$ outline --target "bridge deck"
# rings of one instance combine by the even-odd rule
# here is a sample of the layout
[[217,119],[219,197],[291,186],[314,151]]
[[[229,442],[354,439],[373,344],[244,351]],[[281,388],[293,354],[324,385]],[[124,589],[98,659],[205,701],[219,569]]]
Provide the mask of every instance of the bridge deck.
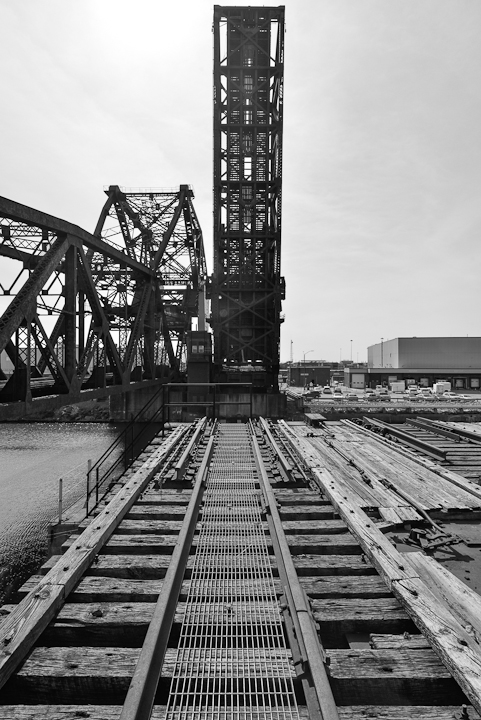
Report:
[[[397,549],[389,538],[389,528],[425,530],[428,538],[432,528],[421,512],[393,489],[415,492],[444,478],[355,427],[332,423],[313,433],[307,426],[265,423],[203,426],[198,445],[193,450],[184,480],[177,480],[174,468],[193,431],[185,424],[150,446],[143,462],[123,479],[106,504],[63,545],[63,555],[53,557],[18,591],[18,604],[6,606],[0,628],[0,719],[147,718],[128,701],[136,691],[127,692],[134,676],[147,688],[155,660],[144,661],[153,647],[154,626],[160,627],[171,611],[167,634],[154,642],[163,659],[151,696],[154,719],[193,715],[204,718],[256,718],[320,717],[356,720],[367,717],[389,720],[445,720],[454,716],[476,718],[481,706],[481,654],[479,650],[481,598],[417,546]],[[477,514],[479,505],[476,495],[443,479],[434,498],[431,490],[421,495],[424,512]],[[391,469],[392,487],[382,485]]]

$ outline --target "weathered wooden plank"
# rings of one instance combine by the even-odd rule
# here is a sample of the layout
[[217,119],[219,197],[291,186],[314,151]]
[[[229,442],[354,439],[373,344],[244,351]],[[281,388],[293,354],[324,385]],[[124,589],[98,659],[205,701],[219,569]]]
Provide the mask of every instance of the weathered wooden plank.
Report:
[[416,628],[407,614],[398,601],[392,598],[369,599],[353,598],[318,599],[312,600],[312,606],[314,618],[319,624],[323,644],[325,648],[340,647],[344,645],[346,635],[353,634],[364,634],[373,632],[382,633],[393,633],[415,632]]
[[[80,582],[69,594],[68,601],[73,603],[104,602],[155,602],[162,586],[162,579],[148,579],[142,580],[126,578],[118,578],[97,576],[91,577],[86,575]],[[28,593],[36,584],[40,576],[32,576],[18,591],[19,598]],[[188,586],[185,582],[184,594],[188,591]]]
[[[116,534],[178,534],[182,526],[182,520],[165,520],[155,518],[151,519],[124,519],[115,530]],[[81,530],[87,526],[87,524],[81,523],[78,528]]]
[[[351,533],[347,532],[343,534],[329,535],[287,535],[287,541],[292,555],[297,555],[307,553],[312,555],[321,554],[332,554],[336,555],[341,554],[358,555],[363,554],[360,546]],[[270,540],[267,545],[270,546]]]
[[380,577],[377,575],[355,576],[339,576],[301,577],[300,582],[305,592],[312,598],[347,598],[351,597],[360,598],[375,598],[392,597],[391,593]]
[[[139,579],[98,576],[85,576],[67,598],[71,602],[156,602],[163,580],[155,579],[137,580]],[[383,581],[377,575],[357,576],[339,576],[301,577],[301,585],[310,598],[342,598],[346,597],[369,598],[391,597],[390,592]],[[32,576],[18,591],[19,599],[27,594],[37,583],[41,576]],[[253,592],[264,584],[246,578],[242,583],[242,588],[245,593]],[[190,588],[190,580],[185,580],[182,586],[181,599],[185,599]],[[274,583],[276,593],[280,596],[284,592],[277,578]]]
[[386,521],[394,525],[402,524],[403,521],[397,511],[397,508],[391,507],[379,507],[378,509],[381,518]]
[[[89,720],[118,720],[123,706],[115,705],[5,705],[0,707],[0,720],[79,720],[79,718],[89,718]],[[348,706],[338,708],[339,720],[453,720],[461,711],[459,706],[434,707],[430,706]],[[264,720],[266,714],[262,711],[257,712],[250,710],[243,712],[241,708],[236,708],[235,712],[216,711],[216,720]],[[166,720],[166,706],[155,706],[151,716],[152,720]],[[465,720],[479,720],[480,716],[471,707],[466,710]],[[268,715],[271,720],[283,720],[286,713],[277,713],[271,708]],[[307,708],[301,705],[298,709],[301,720],[310,720]],[[209,720],[203,717],[199,712],[199,720]]]
[[42,631],[60,607],[64,599],[114,530],[119,518],[122,519],[148,484],[159,466],[186,429],[180,425],[152,455],[117,494],[89,527],[79,536],[74,544],[31,592],[23,599],[0,627],[0,688],[12,673],[25,654],[33,645]]
[[[151,554],[155,553],[164,554],[171,554],[176,544],[176,535],[122,535],[115,533],[102,548],[102,555],[109,554]],[[289,535],[287,539],[292,553],[297,554],[307,553],[314,554],[361,554],[362,550],[349,532],[343,534],[327,535]],[[245,536],[241,534],[236,538],[235,536],[229,537],[229,545],[241,548],[245,542]],[[61,548],[69,548],[77,542],[77,537],[71,537],[63,544]],[[268,548],[272,547],[272,540],[267,536],[266,543]],[[195,538],[190,552],[194,552],[197,544]]]
[[[163,578],[170,562],[170,557],[166,555],[99,555],[88,571],[88,576],[102,576],[118,578],[151,579]],[[323,576],[376,575],[376,570],[359,555],[332,555],[328,556],[303,554],[292,558],[299,576]],[[53,556],[43,566],[46,570],[55,564],[55,560],[59,556]],[[186,578],[190,577],[193,561],[191,557],[187,564]],[[276,562],[274,558],[270,558],[273,574],[277,575]]]
[[465,627],[457,620],[450,607],[446,606],[436,598],[420,578],[411,578],[393,584],[393,592],[408,610],[414,621],[446,666],[457,680],[476,709],[481,713],[481,656],[478,636],[471,626]]
[[[355,620],[358,618],[364,622],[372,621],[373,624],[380,622],[400,621],[411,624],[409,616],[399,602],[393,597],[388,598],[352,598],[318,599],[312,599],[312,607],[316,620],[320,622],[339,622]],[[348,632],[357,632],[355,629]]]
[[382,697],[394,705],[427,703],[431,705],[461,703],[465,701],[464,695],[441,662],[431,650],[417,650],[412,652],[404,650],[333,650],[328,650],[331,686],[337,703],[342,705],[363,704],[374,704]]
[[[149,579],[164,578],[170,562],[170,555],[138,555],[134,556],[118,555],[98,555],[87,571],[87,575],[92,576],[102,576],[124,578]],[[58,556],[52,556],[42,567],[40,572],[47,571],[56,564]]]
[[282,520],[288,520],[292,521],[297,520],[323,520],[334,519],[336,516],[335,512],[331,505],[321,506],[317,504],[313,506],[312,505],[300,506],[283,504],[279,510],[279,513]]
[[385,520],[394,524],[402,524],[405,522],[418,522],[423,520],[422,516],[411,506],[399,507],[380,507],[378,508],[380,516]]
[[[125,535],[113,534],[101,550],[102,554],[148,554],[157,553],[170,555],[175,547],[177,540],[176,535]],[[78,539],[74,537],[69,537],[62,546],[62,549],[67,549],[74,546]]]
[[327,520],[309,520],[289,521],[283,522],[283,528],[286,535],[295,534],[338,534],[347,532],[347,528],[344,522],[337,519],[331,519]]
[[328,505],[329,503],[322,495],[319,490],[310,490],[303,487],[290,489],[286,488],[280,488],[275,490],[276,500],[282,505],[311,505],[315,504],[320,505]]
[[[339,707],[338,710],[340,720],[448,720],[452,720],[458,717],[462,717],[460,706],[416,706],[377,706],[371,705],[369,706],[362,705],[358,706],[353,706]],[[480,717],[473,708],[468,707],[464,716],[464,720],[479,720]]]
[[[305,554],[292,557],[298,576],[324,576],[351,575],[355,576],[362,575],[377,575],[374,567],[365,561],[362,556],[356,555],[331,555],[327,557],[320,555],[309,555]],[[275,565],[272,570],[276,573]]]
[[185,515],[186,505],[182,504],[169,504],[165,502],[160,502],[155,505],[145,502],[145,494],[142,502],[136,503],[135,507],[131,508],[129,512],[126,516],[126,519],[131,520],[139,519],[148,520],[162,520],[166,521],[175,519],[181,521]]
[[[42,643],[48,645],[130,646],[137,647],[141,645],[152,617],[155,602],[98,602],[66,603],[42,636]],[[314,616],[320,625],[323,641],[327,647],[339,646],[345,633],[379,632],[388,633],[413,632],[415,629],[409,617],[395,598],[330,598],[326,599],[313,599],[312,604]],[[234,601],[226,605],[212,600],[203,611],[203,622],[235,624],[249,623],[267,625],[279,615],[278,605],[270,603],[251,603],[239,598],[238,602]],[[184,621],[185,602],[178,602],[173,624],[179,625]]]
[[420,552],[408,553],[407,560],[417,571],[425,584],[433,594],[442,604],[447,605],[460,624],[477,639],[481,646],[481,596],[472,590],[448,570],[432,558],[427,556]]
[[382,634],[370,633],[370,644],[373,650],[400,650],[398,649],[408,650],[427,649],[431,647],[424,636],[420,634],[412,634],[405,632],[402,634]]
[[[54,693],[58,703],[122,703],[129,685],[140,652],[140,648],[98,647],[36,647],[17,673],[6,683],[2,695],[3,703],[10,703],[20,696],[25,703],[48,703]],[[219,667],[217,659],[197,658],[195,651],[190,651],[187,671],[213,675],[217,672],[221,682],[235,665],[235,681],[241,690],[245,680],[263,676],[266,667],[272,667],[274,676],[285,673],[284,677],[295,677],[293,666],[288,663],[289,653],[280,649],[264,650],[257,648],[243,653],[243,659],[238,659],[236,650],[226,651],[224,663]],[[175,648],[167,648],[157,695],[157,702],[165,700],[172,676],[176,655]],[[222,682],[218,691],[223,692]]]
[[[79,720],[84,717],[93,720],[118,720],[122,709],[121,705],[5,705],[0,707],[0,720]],[[216,720],[265,720],[265,711],[250,708],[246,709],[236,707],[233,711],[216,709],[215,714]],[[166,706],[155,705],[151,715],[151,720],[166,720]],[[274,708],[269,708],[269,720],[285,720],[285,711],[280,710],[277,714]],[[309,720],[308,707],[300,705],[298,709],[300,720]],[[208,720],[213,715],[208,709],[204,714],[199,710],[196,715],[201,720]],[[426,717],[415,715],[417,720],[432,720],[432,714]],[[402,716],[399,720],[405,720],[406,716]],[[444,720],[444,715],[439,719]]]

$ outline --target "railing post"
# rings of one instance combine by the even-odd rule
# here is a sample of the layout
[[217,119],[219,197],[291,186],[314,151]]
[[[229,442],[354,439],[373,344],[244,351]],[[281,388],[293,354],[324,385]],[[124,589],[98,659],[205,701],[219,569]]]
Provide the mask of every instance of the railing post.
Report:
[[96,471],[96,506],[98,505],[99,499],[99,469],[97,466]]
[[214,421],[216,417],[216,386],[214,383],[213,393],[213,397],[212,416],[212,420]]
[[88,461],[87,479],[86,496],[86,517],[88,517],[89,513],[89,506],[90,484],[90,477],[92,466],[92,461],[90,458]]
[[163,384],[162,387],[162,437],[164,440],[165,430],[165,384]]
[[63,500],[63,482],[62,478],[59,478],[59,518],[58,523],[61,524],[62,520],[62,516],[63,506],[62,508]]
[[167,401],[167,422],[170,426],[170,386],[168,386]]

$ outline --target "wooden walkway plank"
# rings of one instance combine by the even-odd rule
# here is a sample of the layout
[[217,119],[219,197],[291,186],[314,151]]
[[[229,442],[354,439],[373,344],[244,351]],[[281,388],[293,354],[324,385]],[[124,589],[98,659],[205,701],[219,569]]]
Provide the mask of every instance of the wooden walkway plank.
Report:
[[330,678],[336,701],[339,705],[369,704],[382,697],[389,698],[389,702],[394,705],[426,703],[432,705],[457,702],[461,705],[465,700],[462,692],[443,665],[432,651],[419,649],[414,653],[404,650],[328,650],[330,662]]
[[[27,703],[47,703],[54,693],[59,703],[75,702],[80,696],[85,703],[118,703],[123,701],[131,680],[141,648],[109,647],[83,647],[35,647],[19,670],[4,687],[2,697],[4,703],[12,702],[14,697],[21,697]],[[237,662],[236,674],[239,681],[252,680],[263,676],[265,667],[272,667],[274,684],[279,673],[277,660],[283,659],[287,651],[276,649],[269,650],[256,648],[244,653],[242,662]],[[167,648],[157,695],[164,698],[169,688],[177,656],[176,648]],[[205,658],[199,666],[194,649],[189,656],[189,664],[193,670],[207,673],[210,669]],[[234,648],[221,669],[221,677],[236,660],[237,654]],[[288,676],[294,680],[295,672],[291,664]],[[284,669],[289,665],[283,662]],[[213,658],[212,663],[218,662]]]
[[[155,602],[162,586],[162,580],[158,579],[140,579],[99,576],[84,576],[75,589],[69,594],[68,601],[76,603],[113,602]],[[325,576],[301,577],[301,585],[310,598],[345,598],[349,597],[364,598],[381,598],[393,596],[385,584],[377,575],[357,576],[346,575],[344,576]],[[37,584],[41,576],[33,576],[18,590],[18,597],[23,597]],[[187,595],[190,585],[190,581],[185,579],[181,591],[181,599]],[[256,582],[246,580],[243,585],[244,591],[249,592]],[[285,592],[277,578],[275,585],[277,595],[280,596]]]
[[[119,720],[122,706],[118,705],[5,705],[0,707],[0,720],[80,720],[84,718],[91,720]],[[338,708],[339,720],[452,720],[460,715],[460,706],[372,706],[362,705],[358,706],[343,706]],[[245,714],[240,707],[235,713],[216,711],[216,720],[265,720],[265,712],[261,710],[257,713],[250,710]],[[166,720],[166,706],[154,706],[150,720]],[[471,708],[467,708],[464,720],[480,720],[480,716]],[[306,706],[298,706],[300,720],[310,720]],[[271,720],[284,720],[272,711],[270,715]]]
[[470,588],[435,560],[425,555],[421,552],[414,552],[407,555],[408,561],[416,570],[426,585],[441,603],[447,605],[463,627],[476,638],[481,650],[481,596]]

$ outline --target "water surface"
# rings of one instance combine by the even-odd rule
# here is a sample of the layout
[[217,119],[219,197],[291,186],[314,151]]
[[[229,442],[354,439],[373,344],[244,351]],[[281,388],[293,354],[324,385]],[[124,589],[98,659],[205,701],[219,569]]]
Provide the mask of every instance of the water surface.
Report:
[[64,507],[71,505],[86,493],[85,476],[89,457],[94,462],[108,447],[121,431],[118,427],[104,423],[54,423],[0,424],[0,602],[4,601],[7,591],[13,586],[17,586],[29,576],[47,556],[48,540],[48,524],[58,517],[58,497],[59,477],[63,478]]

